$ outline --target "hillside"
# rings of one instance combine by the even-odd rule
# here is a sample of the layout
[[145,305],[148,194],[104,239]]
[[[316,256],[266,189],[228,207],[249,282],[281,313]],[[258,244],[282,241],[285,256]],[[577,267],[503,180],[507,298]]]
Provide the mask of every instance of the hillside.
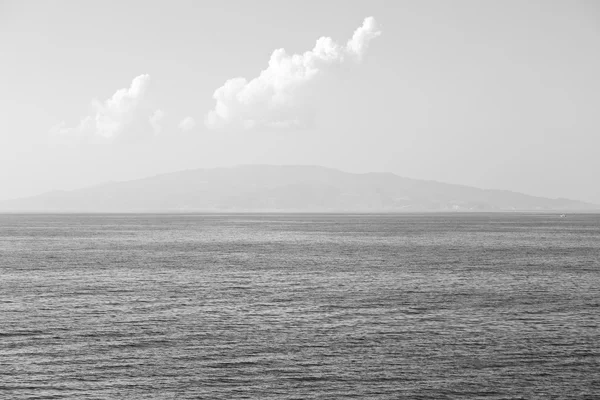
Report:
[[111,183],[70,191],[55,191],[37,196],[0,202],[0,212],[112,212],[237,211],[370,212],[423,211],[506,211],[510,210],[539,211],[548,210],[581,211],[598,209],[598,206],[573,200],[541,198],[508,191],[479,189],[471,187],[404,178],[390,173],[377,173],[355,174],[322,167],[304,166],[277,166],[254,165],[228,168],[200,169],[169,173],[138,180]]

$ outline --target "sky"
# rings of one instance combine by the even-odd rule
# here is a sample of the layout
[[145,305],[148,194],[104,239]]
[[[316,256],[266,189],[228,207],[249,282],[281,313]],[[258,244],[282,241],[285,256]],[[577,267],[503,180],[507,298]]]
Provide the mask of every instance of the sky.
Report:
[[218,1],[57,1],[0,0],[0,200],[144,177],[177,170],[252,164],[322,165],[350,172],[391,172],[404,177],[507,190],[548,197],[564,197],[600,203],[600,3],[593,1],[400,1]]

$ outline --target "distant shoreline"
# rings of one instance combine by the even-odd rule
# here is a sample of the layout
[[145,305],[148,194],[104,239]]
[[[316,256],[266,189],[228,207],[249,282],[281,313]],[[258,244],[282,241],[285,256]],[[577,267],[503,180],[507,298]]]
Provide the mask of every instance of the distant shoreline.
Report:
[[500,215],[504,214],[511,215],[519,214],[526,215],[553,215],[560,217],[563,213],[568,220],[569,215],[593,215],[600,214],[600,210],[583,210],[579,211],[565,210],[540,210],[490,211],[392,211],[388,212],[384,211],[290,211],[286,210],[276,211],[175,211],[156,210],[158,211],[0,211],[0,215],[209,215],[213,216],[220,215],[383,215],[489,215]]

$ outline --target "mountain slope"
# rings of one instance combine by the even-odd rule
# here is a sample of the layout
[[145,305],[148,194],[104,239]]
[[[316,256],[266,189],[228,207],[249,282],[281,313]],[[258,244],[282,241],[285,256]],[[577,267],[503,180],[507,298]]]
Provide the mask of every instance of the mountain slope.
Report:
[[471,187],[404,178],[390,173],[353,174],[327,168],[307,166],[277,166],[253,165],[227,168],[189,170],[159,175],[139,180],[111,183],[70,191],[56,191],[33,197],[0,202],[0,211],[65,212],[144,212],[177,211],[416,211],[470,210],[475,211],[527,210],[595,210],[598,206],[568,199],[549,199],[500,190],[484,190]]

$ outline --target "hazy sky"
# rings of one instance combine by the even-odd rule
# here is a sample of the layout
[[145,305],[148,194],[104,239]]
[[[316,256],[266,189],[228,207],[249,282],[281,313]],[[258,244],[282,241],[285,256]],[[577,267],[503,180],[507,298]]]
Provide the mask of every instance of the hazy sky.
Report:
[[0,199],[29,195],[55,189],[69,189],[110,181],[136,178],[181,169],[254,163],[323,165],[353,172],[386,171],[408,177],[519,191],[535,195],[576,198],[600,203],[600,3],[595,1],[263,1],[0,1]]

